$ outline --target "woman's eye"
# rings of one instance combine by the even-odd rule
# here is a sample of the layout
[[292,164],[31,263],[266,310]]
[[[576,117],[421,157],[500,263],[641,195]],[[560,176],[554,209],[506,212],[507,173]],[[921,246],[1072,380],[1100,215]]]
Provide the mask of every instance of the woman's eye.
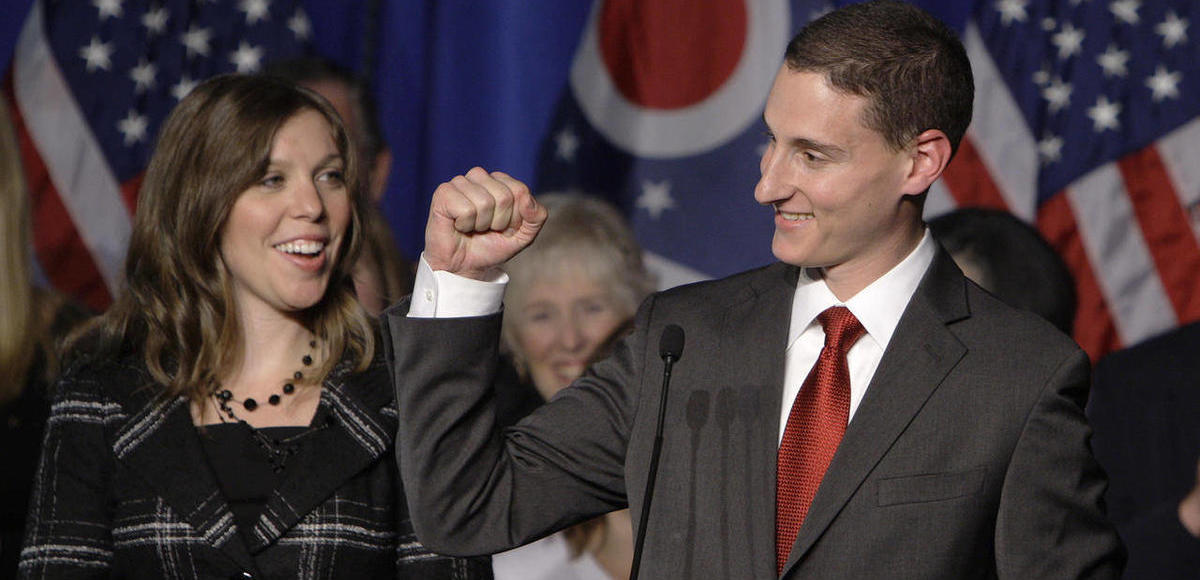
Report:
[[328,183],[342,183],[344,180],[344,173],[340,170],[328,170],[323,172],[318,176],[318,180]]
[[592,314],[597,314],[604,313],[609,309],[605,303],[596,301],[598,302],[590,302],[583,305],[583,309],[585,313]]
[[283,183],[283,177],[279,175],[269,175],[260,180],[260,185],[270,188],[275,188],[281,186]]

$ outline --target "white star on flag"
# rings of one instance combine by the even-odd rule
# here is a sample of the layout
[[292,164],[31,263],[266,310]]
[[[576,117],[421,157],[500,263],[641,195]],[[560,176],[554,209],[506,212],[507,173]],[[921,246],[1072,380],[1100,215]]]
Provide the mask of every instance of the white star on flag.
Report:
[[148,126],[148,119],[144,116],[139,114],[134,110],[130,110],[125,118],[118,122],[118,129],[124,136],[124,144],[128,146],[141,141],[145,139]]
[[299,8],[294,15],[287,21],[287,26],[298,40],[303,40],[308,38],[311,33],[311,23],[305,12]]
[[1063,138],[1053,135],[1049,135],[1038,142],[1038,153],[1043,165],[1055,162],[1061,160],[1061,154],[1064,143]]
[[149,35],[155,35],[162,34],[165,30],[169,14],[167,10],[162,6],[144,13],[141,19],[142,24],[147,30]]
[[576,152],[579,147],[579,139],[569,127],[565,127],[563,130],[556,134],[555,138],[556,148],[556,156],[563,161],[574,162]]
[[1111,44],[1106,51],[1097,57],[1098,64],[1102,67],[1105,77],[1125,77],[1128,73],[1127,68],[1127,64],[1130,58],[1128,51],[1123,51],[1117,48],[1116,44]]
[[1052,36],[1052,42],[1058,49],[1058,59],[1064,60],[1079,53],[1081,51],[1085,34],[1083,30],[1077,29],[1071,24],[1067,22],[1060,31]]
[[122,0],[93,0],[93,5],[98,9],[100,21],[110,17],[117,18],[121,16],[123,12],[122,7]]
[[1051,72],[1045,67],[1044,67],[1033,73],[1031,79],[1034,84],[1038,86],[1043,87],[1051,81]]
[[1174,11],[1168,11],[1164,20],[1155,26],[1155,32],[1159,35],[1163,37],[1163,44],[1164,48],[1171,49],[1181,43],[1187,42],[1187,37],[1186,32],[1189,24],[1188,20],[1179,18]]
[[1028,18],[1026,8],[1028,0],[997,0],[995,7],[1001,15],[1001,22],[1005,25],[1011,25],[1014,21],[1023,22]]
[[238,9],[246,14],[246,24],[251,25],[263,20],[267,20],[269,16],[269,4],[267,0],[242,0]]
[[144,92],[154,85],[157,72],[155,65],[146,61],[144,56],[139,61],[139,62],[130,72],[130,77],[135,83],[135,92],[140,93]]
[[1109,8],[1114,17],[1120,21],[1130,25],[1137,25],[1140,19],[1137,11],[1141,4],[1139,0],[1116,0],[1110,4]]
[[1152,100],[1156,103],[1168,98],[1175,99],[1179,97],[1178,85],[1182,79],[1182,75],[1178,72],[1170,72],[1162,65],[1158,65],[1154,74],[1146,79],[1146,86],[1150,88],[1152,92]]
[[1100,95],[1094,106],[1090,107],[1087,111],[1087,115],[1093,122],[1094,131],[1098,133],[1108,129],[1117,130],[1120,125],[1118,119],[1119,114],[1121,110],[1121,106],[1119,102],[1115,103],[1109,101],[1106,96]]
[[645,209],[652,219],[658,220],[664,211],[675,207],[675,202],[670,193],[670,181],[664,181],[656,182],[642,181],[642,193],[635,202],[638,208]]
[[199,84],[198,81],[192,80],[188,75],[184,74],[176,84],[171,87],[171,94],[177,101],[181,100],[185,97]]
[[207,28],[197,28],[193,27],[181,35],[181,42],[185,46],[188,57],[198,56],[208,56],[210,51],[210,44],[212,36],[212,31]]
[[1056,113],[1065,108],[1069,105],[1072,86],[1068,83],[1064,83],[1060,78],[1055,78],[1050,84],[1042,89],[1042,95],[1048,102],[1048,108],[1050,113]]
[[260,69],[263,56],[263,51],[259,48],[242,41],[237,50],[230,54],[230,60],[235,66],[238,73],[252,73],[256,72]]
[[86,70],[91,73],[97,69],[109,70],[111,67],[111,58],[114,48],[110,43],[101,42],[98,37],[94,36],[88,45],[81,48],[79,54],[86,62]]

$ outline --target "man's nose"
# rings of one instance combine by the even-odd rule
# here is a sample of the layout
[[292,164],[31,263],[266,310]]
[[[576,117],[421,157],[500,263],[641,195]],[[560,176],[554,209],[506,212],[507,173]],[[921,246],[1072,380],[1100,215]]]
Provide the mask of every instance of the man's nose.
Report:
[[786,177],[785,170],[786,161],[783,159],[783,155],[778,154],[778,148],[772,144],[767,146],[760,163],[760,178],[755,187],[754,194],[757,202],[764,205],[769,205],[787,198],[790,190]]

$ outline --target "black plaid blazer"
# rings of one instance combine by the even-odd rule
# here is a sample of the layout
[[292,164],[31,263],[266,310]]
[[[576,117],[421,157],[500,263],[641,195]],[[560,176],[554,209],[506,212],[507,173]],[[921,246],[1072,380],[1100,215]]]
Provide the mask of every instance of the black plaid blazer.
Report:
[[488,559],[455,559],[431,554],[416,540],[410,524],[394,456],[393,436],[397,426],[397,413],[386,370],[378,359],[365,373],[353,375],[341,364],[326,380],[311,434],[300,452],[289,459],[280,486],[268,500],[261,517],[250,534],[239,534],[232,515],[205,457],[185,399],[161,400],[147,371],[137,357],[75,364],[59,382],[47,427],[20,563],[20,577],[53,579],[106,577],[193,579],[226,578],[491,578]]

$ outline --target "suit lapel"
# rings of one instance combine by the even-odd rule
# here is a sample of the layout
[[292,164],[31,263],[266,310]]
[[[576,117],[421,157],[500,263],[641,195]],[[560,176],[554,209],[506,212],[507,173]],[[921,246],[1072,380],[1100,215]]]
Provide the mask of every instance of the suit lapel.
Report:
[[966,349],[947,328],[947,323],[970,316],[965,296],[965,278],[941,248],[902,316],[864,397],[848,427],[836,454],[819,488],[805,521],[800,530],[785,571],[803,557],[859,488],[872,470],[952,369],[966,353]]
[[114,455],[131,471],[141,476],[164,501],[205,540],[234,560],[242,569],[253,570],[254,564],[243,542],[238,538],[232,513],[207,462],[185,398],[179,397],[169,400],[154,400],[152,389],[143,389],[120,403],[130,414],[130,419],[118,430],[113,447]]
[[333,494],[348,480],[354,477],[387,453],[391,453],[396,423],[395,414],[385,415],[385,407],[393,399],[385,368],[378,360],[363,375],[359,375],[348,385],[349,372],[345,365],[339,366],[326,381],[317,414],[314,418],[314,430],[305,437],[302,451],[288,460],[280,488],[268,498],[262,514],[248,542],[251,553],[257,553],[276,541]]
[[798,268],[779,263],[766,269],[763,276],[753,279],[734,299],[723,323],[721,352],[737,353],[737,359],[723,369],[727,375],[721,377],[721,385],[742,385],[737,391],[722,386],[716,394],[716,405],[726,415],[745,424],[745,439],[729,442],[732,453],[747,454],[746,466],[770,466],[769,470],[748,468],[741,474],[722,473],[713,475],[742,481],[750,512],[750,536],[747,541],[751,551],[745,558],[756,566],[755,577],[774,575],[775,467],[778,443],[778,428],[786,358],[785,352]]

